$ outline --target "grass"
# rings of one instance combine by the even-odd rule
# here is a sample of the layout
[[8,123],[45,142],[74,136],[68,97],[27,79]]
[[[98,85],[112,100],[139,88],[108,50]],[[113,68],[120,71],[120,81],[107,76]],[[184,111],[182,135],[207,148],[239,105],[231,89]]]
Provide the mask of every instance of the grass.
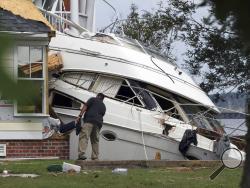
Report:
[[[41,175],[36,178],[5,177],[0,177],[0,186],[3,188],[67,188],[78,188],[82,187],[91,188],[105,187],[110,188],[147,188],[151,187],[156,188],[196,188],[238,188],[241,179],[242,169],[228,170],[224,170],[214,181],[210,181],[208,177],[213,172],[214,168],[201,168],[197,169],[183,168],[162,168],[140,169],[129,169],[127,175],[112,174],[111,169],[89,170],[83,171],[79,174],[69,173],[62,173],[56,174],[47,172],[47,166],[51,164],[62,164],[63,161],[57,160],[46,160],[40,161],[35,160],[31,161],[5,162],[0,162],[0,173],[5,169],[12,173],[33,173]],[[73,163],[73,161],[64,161]]]

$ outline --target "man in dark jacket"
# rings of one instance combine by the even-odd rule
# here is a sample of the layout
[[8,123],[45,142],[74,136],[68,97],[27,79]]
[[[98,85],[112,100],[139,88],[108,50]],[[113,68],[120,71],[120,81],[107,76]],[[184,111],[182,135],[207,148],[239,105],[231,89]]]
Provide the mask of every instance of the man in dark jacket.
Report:
[[78,118],[77,118],[76,122],[80,121],[80,120],[84,113],[84,117],[83,119],[84,123],[80,132],[79,137],[78,158],[80,160],[84,160],[87,158],[85,154],[88,144],[89,137],[90,139],[92,147],[92,152],[91,159],[94,160],[98,160],[99,152],[99,133],[102,126],[103,120],[103,115],[104,117],[106,111],[106,107],[104,103],[103,102],[104,97],[105,97],[103,93],[98,93],[96,97],[93,97],[88,100],[81,110],[81,111]]
[[190,145],[193,143],[196,147],[198,143],[197,138],[197,130],[194,130],[189,129],[185,130],[185,131],[181,141],[179,145],[179,150],[183,155],[185,158]]

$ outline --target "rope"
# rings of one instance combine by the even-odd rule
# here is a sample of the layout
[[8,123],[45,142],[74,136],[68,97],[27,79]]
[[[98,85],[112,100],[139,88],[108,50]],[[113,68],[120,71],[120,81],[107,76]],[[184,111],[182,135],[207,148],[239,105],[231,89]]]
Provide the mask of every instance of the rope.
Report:
[[143,145],[144,152],[146,160],[147,161],[148,161],[148,157],[146,149],[144,137],[144,133],[142,127],[141,116],[141,112],[142,111],[138,110],[139,116],[139,121],[141,132],[142,141]]
[[244,122],[242,122],[239,126],[232,130],[233,131],[229,134],[227,135],[231,135],[232,134],[237,130],[244,124],[245,124],[245,120]]
[[150,59],[153,64],[165,74],[166,74],[166,77],[167,75],[174,84],[175,82],[174,81],[168,73],[167,73],[153,61],[153,58],[155,57],[151,56]]

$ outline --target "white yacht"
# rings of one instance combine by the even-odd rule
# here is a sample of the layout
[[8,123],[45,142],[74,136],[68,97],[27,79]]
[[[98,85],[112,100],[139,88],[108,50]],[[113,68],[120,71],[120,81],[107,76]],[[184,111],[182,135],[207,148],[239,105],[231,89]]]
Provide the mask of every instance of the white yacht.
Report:
[[[182,160],[187,159],[214,160],[219,158],[214,151],[215,139],[224,133],[223,127],[214,118],[219,111],[206,94],[197,84],[170,59],[159,54],[151,49],[146,48],[137,41],[126,37],[116,36],[115,34],[95,33],[89,31],[76,23],[78,15],[72,12],[72,7],[77,6],[71,1],[71,14],[67,11],[67,6],[58,6],[59,1],[45,1],[42,7],[47,10],[41,10],[54,27],[58,29],[56,35],[49,44],[50,55],[59,57],[62,67],[58,76],[50,79],[50,104],[60,119],[66,123],[76,119],[79,113],[80,107],[90,98],[101,92],[107,96],[104,101],[107,108],[103,126],[100,133],[100,160],[151,160],[159,156],[163,160]],[[197,130],[197,146],[191,144],[185,158],[179,151],[179,145],[186,129]],[[70,135],[70,159],[77,159],[77,151],[78,139],[73,131]],[[70,14],[72,21],[66,19]],[[232,143],[230,147],[236,147]]]

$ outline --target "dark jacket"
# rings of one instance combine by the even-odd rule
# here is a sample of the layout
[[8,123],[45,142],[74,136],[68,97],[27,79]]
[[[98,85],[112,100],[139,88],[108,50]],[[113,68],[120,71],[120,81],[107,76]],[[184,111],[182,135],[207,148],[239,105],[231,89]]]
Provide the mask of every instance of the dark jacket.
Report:
[[179,145],[179,151],[184,155],[182,156],[186,156],[187,151],[191,143],[194,143],[192,144],[196,145],[198,144],[196,130],[187,129],[184,133],[184,134],[181,141]]
[[89,99],[85,105],[87,106],[87,109],[84,115],[84,119],[83,117],[84,123],[91,123],[99,127],[100,128],[102,127],[103,119],[104,114],[105,116],[106,111],[106,107],[102,100],[98,98],[94,97],[93,97]]

